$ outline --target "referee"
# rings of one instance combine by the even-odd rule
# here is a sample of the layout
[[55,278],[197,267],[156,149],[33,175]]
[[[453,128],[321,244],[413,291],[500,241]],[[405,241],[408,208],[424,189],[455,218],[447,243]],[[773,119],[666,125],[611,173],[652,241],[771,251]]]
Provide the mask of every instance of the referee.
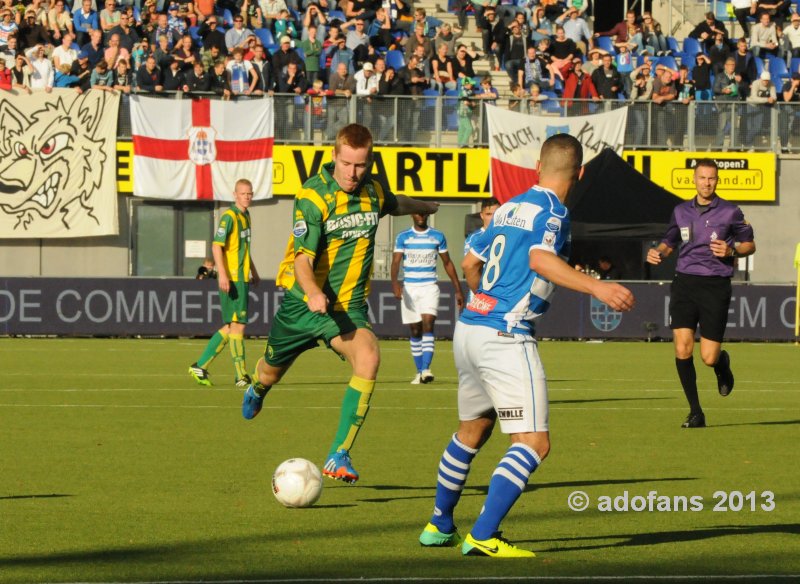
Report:
[[691,410],[682,427],[687,428],[705,427],[705,417],[699,402],[693,356],[695,331],[699,323],[701,332],[700,353],[704,364],[714,368],[720,395],[727,396],[733,390],[734,378],[730,368],[730,356],[721,347],[726,327],[731,294],[731,281],[734,258],[752,255],[756,249],[752,227],[747,223],[740,208],[718,197],[715,191],[718,180],[718,167],[712,159],[699,159],[694,171],[694,178],[697,194],[693,199],[679,204],[674,209],[670,224],[661,243],[648,251],[647,262],[656,266],[680,245],[676,273],[671,286],[670,307],[670,327],[673,331],[677,371]]

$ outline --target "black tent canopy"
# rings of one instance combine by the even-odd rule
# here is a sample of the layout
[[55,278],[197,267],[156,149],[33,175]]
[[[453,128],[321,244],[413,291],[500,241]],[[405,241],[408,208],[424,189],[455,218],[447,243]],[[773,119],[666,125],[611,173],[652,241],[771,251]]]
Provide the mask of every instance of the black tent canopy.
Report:
[[602,238],[632,238],[641,239],[662,237],[670,220],[673,209],[682,200],[651,181],[628,164],[611,149],[606,149],[586,165],[583,177],[573,188],[567,197],[566,204],[570,212],[571,228],[573,238],[597,239]]

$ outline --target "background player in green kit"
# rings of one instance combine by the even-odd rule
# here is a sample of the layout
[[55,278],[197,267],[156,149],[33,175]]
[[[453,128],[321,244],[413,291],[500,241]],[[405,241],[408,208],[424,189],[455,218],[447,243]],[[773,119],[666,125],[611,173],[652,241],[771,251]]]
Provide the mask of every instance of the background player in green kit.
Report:
[[220,303],[224,326],[213,335],[199,359],[189,367],[189,373],[199,384],[211,386],[207,368],[216,356],[229,344],[235,370],[235,383],[237,387],[247,387],[252,381],[247,373],[243,338],[248,316],[248,296],[250,279],[255,286],[260,278],[250,255],[251,223],[248,209],[253,199],[253,187],[248,179],[238,179],[234,192],[234,204],[223,213],[214,236],[212,249],[218,276]]
[[369,325],[367,305],[378,220],[384,215],[430,214],[438,211],[438,203],[422,201],[391,193],[370,174],[373,140],[368,128],[357,124],[351,124],[338,131],[331,163],[323,165],[321,172],[307,181],[295,197],[294,222],[285,257],[279,269],[277,283],[287,291],[272,324],[264,357],[257,364],[254,384],[247,389],[242,406],[243,417],[250,420],[260,412],[265,394],[284,374],[299,355],[323,341],[351,365],[353,371],[342,404],[339,426],[323,469],[323,475],[353,483],[360,477],[351,464],[349,452],[367,413],[380,362],[379,344]]

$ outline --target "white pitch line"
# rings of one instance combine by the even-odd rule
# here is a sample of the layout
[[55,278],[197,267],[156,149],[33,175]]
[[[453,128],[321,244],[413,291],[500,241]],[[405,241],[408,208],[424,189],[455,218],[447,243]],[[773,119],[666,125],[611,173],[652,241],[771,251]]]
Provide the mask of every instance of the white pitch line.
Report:
[[[128,392],[180,392],[221,393],[238,391],[227,386],[219,385],[209,390],[196,387],[102,388],[43,388],[35,387],[13,388],[1,388],[0,393],[77,393]],[[674,394],[680,389],[675,387],[665,388],[600,388],[548,387],[548,393],[569,392],[586,392],[611,396],[622,393],[645,393]],[[395,387],[384,385],[388,383],[401,383],[399,382],[379,382],[376,391],[385,392],[457,392],[457,386],[434,387],[429,385],[416,387]],[[337,388],[302,385],[281,384],[277,386],[275,390],[297,392],[319,392],[336,391]],[[746,393],[786,393],[787,389],[747,389]],[[345,386],[346,380],[339,382],[331,382]]]

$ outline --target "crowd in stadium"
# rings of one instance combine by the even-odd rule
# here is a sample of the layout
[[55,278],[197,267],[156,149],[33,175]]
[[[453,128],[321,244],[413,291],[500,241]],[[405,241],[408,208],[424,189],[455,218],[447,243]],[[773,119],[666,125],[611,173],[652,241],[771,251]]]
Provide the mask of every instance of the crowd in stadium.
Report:
[[[56,87],[145,92],[212,92],[227,97],[272,93],[321,96],[420,95],[431,90],[468,100],[499,97],[489,75],[477,80],[474,62],[486,58],[492,71],[505,70],[510,78],[510,107],[551,97],[599,100],[651,100],[658,104],[690,100],[747,100],[751,103],[799,100],[800,75],[791,60],[800,56],[800,15],[793,12],[790,0],[731,0],[731,9],[745,35],[731,39],[728,27],[710,12],[682,42],[668,35],[650,13],[629,11],[623,21],[606,31],[592,31],[589,0],[452,0],[449,9],[457,14],[457,27],[430,16],[407,0],[334,0],[106,0],[102,7],[97,0],[2,0],[0,19],[0,89],[28,92]],[[459,42],[472,15],[482,38],[482,47]]]

